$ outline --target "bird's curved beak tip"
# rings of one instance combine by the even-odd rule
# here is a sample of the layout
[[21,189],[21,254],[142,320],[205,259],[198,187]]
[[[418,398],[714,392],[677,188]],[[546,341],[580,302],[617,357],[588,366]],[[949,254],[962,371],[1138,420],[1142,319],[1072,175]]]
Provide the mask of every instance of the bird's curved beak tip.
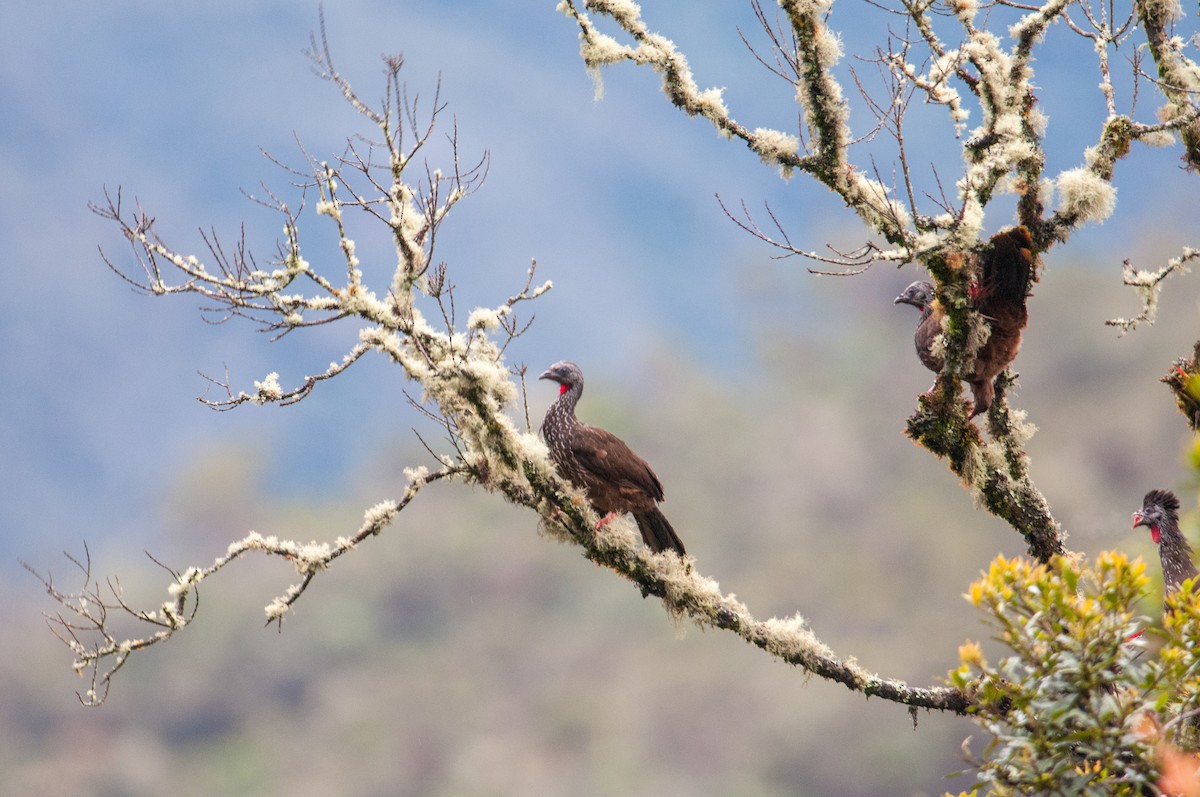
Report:
[[1133,525],[1132,523],[1132,528],[1136,528],[1142,525],[1145,525],[1143,513],[1139,512],[1133,512],[1132,515]]
[[539,380],[544,379],[552,379],[552,374],[550,370],[545,370],[547,371],[542,372],[538,378]]

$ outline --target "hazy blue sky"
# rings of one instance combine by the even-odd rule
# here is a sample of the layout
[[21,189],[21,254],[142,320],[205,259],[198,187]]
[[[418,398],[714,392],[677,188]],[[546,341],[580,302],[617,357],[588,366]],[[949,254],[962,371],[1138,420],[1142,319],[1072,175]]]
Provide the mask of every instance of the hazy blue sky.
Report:
[[[317,23],[316,3],[22,3],[0,2],[0,151],[5,179],[0,194],[0,337],[2,344],[0,551],[26,557],[122,532],[144,544],[153,535],[146,511],[173,482],[176,467],[215,441],[250,434],[271,456],[281,486],[336,482],[361,452],[405,433],[386,422],[403,386],[394,370],[372,363],[298,408],[211,413],[193,400],[206,386],[196,372],[229,373],[239,387],[276,369],[287,386],[339,355],[346,332],[319,332],[272,346],[246,327],[205,325],[188,298],[155,300],[135,295],[101,264],[98,245],[120,260],[127,254],[116,231],[86,209],[108,187],[145,204],[170,244],[202,255],[197,227],[211,227],[231,240],[244,220],[251,246],[269,256],[280,223],[240,195],[265,184],[286,192],[287,177],[260,155],[258,147],[300,164],[293,135],[321,158],[337,154],[346,135],[368,132],[330,85],[315,78],[302,51]],[[640,353],[666,345],[713,370],[754,373],[737,348],[741,336],[776,324],[814,327],[848,301],[888,306],[898,287],[917,275],[882,267],[851,287],[802,276],[803,263],[770,261],[769,251],[723,218],[713,194],[757,207],[769,199],[800,242],[854,246],[863,236],[850,214],[802,177],[786,183],[744,149],[668,106],[652,73],[627,66],[607,72],[605,98],[598,103],[577,54],[576,29],[547,3],[351,2],[327,5],[330,41],[339,67],[369,99],[382,91],[381,53],[404,52],[410,89],[429,100],[439,75],[466,154],[491,153],[491,173],[483,191],[462,205],[446,229],[441,253],[462,289],[463,308],[500,301],[520,284],[531,257],[558,287],[538,304],[536,330],[511,350],[512,359],[538,366],[567,355],[610,377],[637,382]],[[742,3],[647,4],[647,18],[694,56],[698,83],[725,86],[731,111],[749,126],[789,127],[797,114],[786,85],[768,77],[744,50],[734,26],[754,26]],[[1182,179],[1174,153],[1152,152],[1121,166],[1119,220],[1081,236],[1075,254],[1103,253],[1098,266],[1116,271],[1122,257],[1162,257],[1170,250],[1120,249],[1131,235],[1192,218],[1193,209],[1136,208],[1136,198],[1167,190]],[[1054,168],[1076,166],[1101,108],[1090,62],[1043,59],[1037,85],[1052,128],[1069,144],[1050,151]],[[943,124],[913,137],[914,150],[956,158]],[[382,275],[391,259],[385,244],[361,232],[358,254]],[[312,432],[335,417],[349,433],[344,439]],[[851,26],[850,50],[877,31],[865,22]],[[988,217],[989,230],[1012,223],[1002,210]]]

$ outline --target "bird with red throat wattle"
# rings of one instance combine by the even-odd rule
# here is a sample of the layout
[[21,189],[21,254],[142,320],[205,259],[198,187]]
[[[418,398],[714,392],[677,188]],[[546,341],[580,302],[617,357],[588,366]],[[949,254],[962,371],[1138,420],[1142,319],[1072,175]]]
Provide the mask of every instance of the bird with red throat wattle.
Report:
[[583,391],[584,381],[580,367],[566,360],[551,365],[539,378],[554,381],[559,385],[559,397],[547,411],[541,429],[552,459],[560,475],[574,486],[584,491],[592,507],[602,518],[602,524],[609,516],[628,513],[633,515],[646,545],[655,553],[673,549],[681,558],[686,552],[683,543],[656,504],[665,499],[661,482],[648,464],[615,435],[603,429],[579,421],[574,412]]
[[1179,500],[1171,491],[1155,489],[1146,494],[1141,510],[1133,513],[1133,528],[1144,527],[1149,528],[1152,540],[1158,546],[1163,573],[1164,591],[1168,594],[1178,589],[1183,582],[1196,576],[1198,571],[1193,563],[1191,547],[1179,528]]

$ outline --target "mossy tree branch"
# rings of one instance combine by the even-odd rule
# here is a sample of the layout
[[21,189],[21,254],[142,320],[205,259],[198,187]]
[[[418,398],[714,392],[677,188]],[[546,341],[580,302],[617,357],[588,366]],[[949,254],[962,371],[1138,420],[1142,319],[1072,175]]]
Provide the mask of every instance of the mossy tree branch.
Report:
[[[1177,359],[1165,375],[1160,380],[1170,388],[1175,398],[1178,409],[1184,416],[1192,432],[1200,432],[1200,341],[1196,341],[1191,357]],[[1200,450],[1193,448],[1193,456],[1200,454]],[[1194,459],[1194,464],[1200,464],[1200,459]]]
[[[985,209],[1002,193],[1017,194],[1017,220],[1030,231],[1038,255],[1067,240],[1079,227],[1104,220],[1115,209],[1115,168],[1137,143],[1160,144],[1179,134],[1187,148],[1200,88],[1200,72],[1166,31],[1178,8],[1167,0],[1146,0],[1123,21],[1110,18],[1112,9],[1093,4],[1051,0],[1035,6],[1005,2],[990,7],[985,17],[973,0],[944,3],[903,1],[891,12],[912,22],[913,37],[899,35],[871,61],[889,75],[883,97],[877,99],[854,77],[868,109],[893,140],[895,169],[905,190],[898,192],[864,175],[878,169],[875,151],[870,154],[871,169],[855,162],[854,147],[865,147],[872,135],[854,142],[848,132],[850,107],[834,69],[843,54],[834,28],[834,0],[783,0],[773,22],[757,0],[749,0],[772,52],[764,56],[743,33],[742,37],[759,62],[792,84],[801,119],[796,136],[736,122],[719,89],[700,90],[686,56],[664,35],[650,29],[639,6],[628,0],[562,0],[557,7],[580,28],[581,58],[599,82],[600,70],[622,61],[649,67],[661,74],[667,99],[687,114],[707,119],[719,133],[742,141],[786,177],[798,170],[836,192],[891,249],[869,241],[841,262],[847,273],[861,273],[866,259],[918,263],[928,271],[945,314],[945,366],[936,396],[923,399],[908,428],[912,438],[944,458],[986,508],[1016,528],[1042,562],[1063,550],[1062,532],[1029,474],[1023,439],[1003,417],[990,421],[991,441],[987,445],[961,414],[955,375],[961,374],[985,331],[969,300],[971,271],[963,267],[982,247]],[[1064,34],[1089,40],[1096,54],[1101,97],[1110,111],[1092,146],[1080,153],[1082,165],[1045,175],[1046,120],[1034,90],[1036,54]],[[912,91],[945,108],[957,134],[973,109],[981,122],[961,144],[962,170],[954,196],[947,197],[940,176],[933,187],[916,185],[905,148],[903,110]],[[1119,111],[1127,85],[1112,76],[1112,55],[1139,33],[1145,36],[1165,86],[1148,81],[1134,58],[1130,107],[1139,90],[1164,94],[1178,111],[1165,119],[1143,120]],[[775,212],[768,209],[777,232],[769,235],[747,214],[734,222],[782,252],[830,262],[813,248],[794,245]],[[917,196],[934,200],[941,214],[917,205]],[[600,30],[599,18],[615,26],[618,38]]]
[[[445,266],[433,267],[436,240],[452,208],[481,185],[487,158],[468,168],[460,167],[456,138],[449,140],[450,169],[420,169],[421,179],[412,179],[414,156],[428,145],[443,105],[435,101],[430,119],[420,122],[402,100],[400,57],[387,59],[387,100],[381,110],[364,103],[334,67],[323,34],[311,52],[319,71],[373,127],[377,139],[366,147],[357,136],[339,159],[322,162],[305,155],[307,170],[289,170],[303,196],[316,193],[315,215],[328,221],[342,254],[334,278],[303,258],[298,211],[274,195],[267,204],[284,218],[284,237],[276,263],[261,269],[243,241],[228,255],[215,234],[204,235],[209,251],[205,258],[179,252],[156,234],[153,218],[138,205],[129,208],[118,192],[93,209],[116,226],[130,246],[135,269],[105,255],[105,263],[130,284],[150,296],[192,295],[204,301],[208,312],[246,319],[278,335],[326,323],[359,323],[358,341],[340,361],[286,389],[277,372],[255,381],[253,391],[239,391],[217,379],[224,396],[201,399],[216,409],[299,402],[372,352],[384,354],[422,391],[409,402],[444,431],[450,449],[436,454],[437,468],[406,468],[408,484],[401,496],[366,509],[360,528],[329,543],[303,543],[250,532],[207,565],[172,570],[167,600],[151,611],[128,605],[117,580],[94,581],[90,560],[79,563],[85,585],[77,592],[63,591],[49,575],[37,574],[59,610],[46,619],[73,655],[75,670],[90,677],[90,686],[79,698],[88,706],[105,702],[112,679],[132,654],[168,640],[190,624],[198,607],[199,586],[254,551],[289,562],[300,577],[265,607],[267,622],[281,627],[286,614],[322,573],[387,530],[424,487],[436,481],[472,484],[536,514],[548,535],[581,546],[587,559],[630,580],[642,594],[659,597],[669,613],[706,627],[730,631],[771,655],[855,691],[918,708],[964,713],[971,703],[958,687],[915,687],[865,670],[851,657],[838,657],[816,637],[800,616],[758,621],[747,607],[699,573],[692,559],[650,552],[640,544],[627,518],[601,525],[583,496],[557,475],[544,444],[532,431],[519,429],[510,416],[523,370],[510,370],[503,357],[507,345],[529,328],[515,320],[520,304],[540,298],[552,285],[535,286],[531,267],[523,288],[498,306],[473,309],[465,323],[456,317]],[[350,231],[363,216],[386,230],[395,247],[396,263],[388,291],[379,296],[366,281]],[[119,619],[135,624],[134,634],[118,631]]]

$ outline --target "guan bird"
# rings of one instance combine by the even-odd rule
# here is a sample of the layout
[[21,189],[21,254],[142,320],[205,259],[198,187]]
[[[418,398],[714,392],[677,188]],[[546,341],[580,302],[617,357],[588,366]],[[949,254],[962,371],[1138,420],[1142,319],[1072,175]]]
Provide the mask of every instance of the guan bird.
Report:
[[[961,376],[973,390],[972,418],[986,411],[994,399],[994,380],[1015,359],[1021,343],[1022,332],[1028,321],[1026,302],[1035,264],[1032,236],[1025,227],[1019,226],[994,236],[983,250],[971,259],[974,272],[969,290],[972,308],[981,315],[989,331],[989,336],[977,351],[969,369]],[[935,299],[932,283],[917,280],[909,285],[893,302],[914,305],[921,313],[914,337],[917,352],[922,364],[936,373],[942,370],[944,359],[939,341],[945,311]]]
[[1197,570],[1192,561],[1192,549],[1178,526],[1179,499],[1170,491],[1155,489],[1146,494],[1141,510],[1133,513],[1133,528],[1148,527],[1153,541],[1158,546],[1163,572],[1164,590],[1167,595],[1173,592],[1185,581],[1197,575]]
[[565,359],[552,365],[538,377],[559,383],[560,395],[547,411],[541,429],[552,459],[560,475],[573,485],[586,492],[589,503],[602,518],[601,524],[614,514],[632,513],[646,545],[655,553],[673,549],[681,558],[686,552],[683,543],[656,504],[665,499],[661,482],[648,464],[615,435],[603,429],[578,421],[574,410],[583,392],[584,380],[580,367]]

